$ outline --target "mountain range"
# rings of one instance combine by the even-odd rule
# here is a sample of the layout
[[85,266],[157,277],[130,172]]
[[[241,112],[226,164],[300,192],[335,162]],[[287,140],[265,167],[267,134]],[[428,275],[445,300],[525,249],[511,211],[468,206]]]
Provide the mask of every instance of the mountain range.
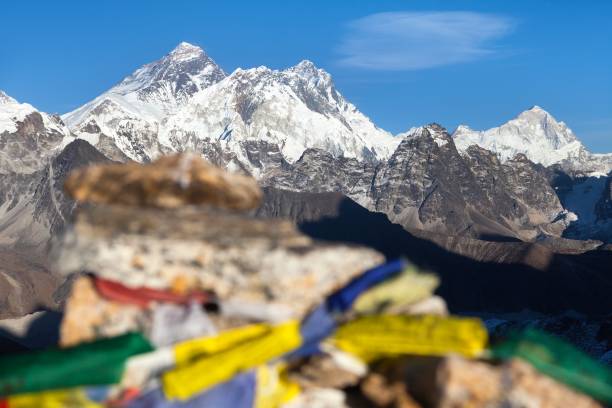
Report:
[[[328,193],[338,194],[372,213],[379,213],[405,230],[446,249],[475,259],[483,257],[482,250],[495,255],[486,262],[515,262],[518,255],[508,256],[510,244],[540,245],[552,251],[574,254],[605,250],[612,239],[612,154],[591,154],[569,128],[537,105],[497,128],[477,132],[462,124],[452,133],[437,124],[428,124],[394,135],[376,126],[337,90],[330,74],[306,60],[282,71],[261,67],[224,72],[201,48],[183,42],[163,58],[142,67],[99,96],[75,110],[60,116],[43,113],[0,92],[0,247],[25,260],[31,254],[39,255],[41,268],[48,268],[45,259],[52,245],[52,236],[62,231],[75,206],[61,191],[66,174],[74,167],[102,161],[131,161],[147,162],[165,153],[192,151],[229,170],[252,174],[268,192],[261,215],[290,217],[303,223],[330,216],[323,201]],[[0,288],[12,278],[0,269]],[[25,286],[33,288],[39,283],[34,275]],[[31,307],[20,305],[19,312]],[[45,283],[46,299],[50,297]]]

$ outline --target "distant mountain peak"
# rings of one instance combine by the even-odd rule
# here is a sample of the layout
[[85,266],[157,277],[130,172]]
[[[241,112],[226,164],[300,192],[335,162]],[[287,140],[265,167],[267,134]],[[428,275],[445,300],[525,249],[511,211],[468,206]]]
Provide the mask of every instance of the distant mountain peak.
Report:
[[498,127],[483,131],[475,131],[464,125],[459,126],[452,135],[459,150],[465,150],[471,145],[475,144],[499,154],[503,161],[511,159],[517,154],[523,154],[532,161],[547,166],[567,159],[571,159],[581,156],[586,150],[571,130],[562,122],[557,121],[551,114],[538,105],[534,105],[529,109],[522,112],[515,118]]
[[453,135],[456,134],[460,134],[464,132],[472,132],[474,131],[470,126],[463,124],[459,124],[453,133]]
[[538,105],[535,105],[530,108],[522,112],[518,115],[516,119],[520,119],[522,118],[528,120],[534,119],[535,120],[548,120],[557,123],[556,119],[547,111]]
[[538,105],[533,105],[528,109],[529,111],[538,112],[543,112],[547,113],[543,108]]
[[398,134],[396,137],[403,140],[423,138],[428,138],[432,140],[440,147],[447,145],[450,142],[452,142],[452,138],[444,127],[436,123],[431,123],[424,126],[414,127],[405,132]]
[[317,69],[316,65],[310,60],[306,59],[305,59],[301,61],[294,67],[298,68],[303,69]]
[[202,48],[188,42],[182,41],[173,49],[171,53],[193,52],[203,52]]
[[428,130],[432,130],[436,132],[442,132],[447,133],[447,129],[441,125],[435,122],[433,122],[425,126]]
[[308,60],[303,60],[296,65],[286,70],[286,72],[294,73],[307,80],[313,79],[322,80],[326,82],[331,82],[331,75],[326,71],[316,66],[312,61]]
[[320,70],[312,61],[306,59],[301,61],[293,67],[289,68],[289,72],[290,71],[298,73],[305,73],[314,74],[324,70]]
[[0,105],[7,104],[13,104],[18,102],[13,98],[8,95],[2,90],[0,90]]
[[167,58],[171,59],[175,61],[187,61],[191,59],[206,58],[207,56],[203,49],[201,47],[185,42],[181,42],[168,54]]
[[96,111],[111,106],[116,106],[107,112],[108,121],[115,121],[119,118],[130,118],[139,117],[151,123],[158,122],[184,104],[196,93],[225,78],[226,74],[201,48],[186,42],[181,42],[171,52],[160,59],[142,66],[124,79],[118,84],[93,100],[74,111],[63,115],[62,119],[71,127],[76,127],[83,123],[89,122],[89,115],[96,115]]

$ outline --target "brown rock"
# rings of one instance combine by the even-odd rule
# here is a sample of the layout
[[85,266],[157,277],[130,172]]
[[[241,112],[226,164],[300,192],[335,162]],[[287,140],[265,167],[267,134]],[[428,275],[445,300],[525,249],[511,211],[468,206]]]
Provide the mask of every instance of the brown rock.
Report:
[[234,210],[247,210],[255,208],[260,204],[262,194],[255,180],[250,177],[229,173],[208,163],[195,154],[178,154],[163,157],[149,164],[128,163],[122,164],[102,164],[74,170],[65,183],[65,189],[72,198],[83,203],[114,204],[143,207],[174,208],[190,205],[205,205]]
[[407,359],[396,362],[394,368],[383,372],[386,377],[395,380],[403,378],[410,393],[425,405],[439,408],[470,407],[516,407],[551,408],[555,407],[592,408],[601,406],[595,401],[538,372],[530,365],[520,360],[512,360],[500,366],[495,366],[482,362],[468,360],[455,356],[438,359]]
[[549,377],[538,373],[532,366],[516,358],[505,365],[503,371],[503,375],[510,377],[512,386],[506,389],[505,396],[506,400],[515,404],[514,406],[520,406],[547,408],[560,407],[564,406],[574,408],[601,407],[601,405],[587,396],[579,393],[571,389]]
[[417,408],[421,406],[409,395],[403,382],[399,381],[390,381],[382,375],[375,373],[371,373],[365,378],[361,384],[361,390],[363,394],[370,402],[372,406],[379,407],[412,408]]
[[150,320],[146,312],[135,306],[109,301],[101,297],[95,289],[91,278],[82,275],[74,281],[71,294],[66,303],[64,314],[60,329],[60,345],[64,347],[71,346],[101,338],[117,336],[132,331],[145,331],[149,324]]
[[351,356],[347,357],[355,361],[342,362],[338,359],[345,358],[345,354],[337,354],[342,353],[333,349],[332,354],[326,353],[316,354],[306,359],[295,366],[291,368],[290,375],[291,379],[298,383],[302,389],[319,388],[334,388],[338,389],[353,386],[359,383],[360,379],[367,373],[367,366],[359,360]]
[[384,261],[384,257],[373,249],[341,244],[319,243],[300,233],[293,223],[276,219],[264,220],[208,208],[167,210],[110,206],[97,206],[83,209],[78,215],[75,225],[65,235],[56,266],[57,271],[68,274],[86,270],[129,287],[144,287],[181,292],[201,289],[214,291],[220,298],[245,303],[277,304],[292,311],[294,317],[301,317],[312,307],[318,304],[330,293],[343,286],[360,273]]

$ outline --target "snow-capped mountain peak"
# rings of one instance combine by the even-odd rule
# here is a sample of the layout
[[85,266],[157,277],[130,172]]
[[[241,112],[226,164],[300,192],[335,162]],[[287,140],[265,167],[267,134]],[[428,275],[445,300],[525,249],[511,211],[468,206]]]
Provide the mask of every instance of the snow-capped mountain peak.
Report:
[[389,156],[399,142],[388,133],[378,128],[343,97],[335,88],[331,75],[307,59],[284,70],[274,70],[264,66],[250,69],[237,69],[228,77],[201,48],[187,43],[181,43],[166,56],[137,70],[114,87],[89,103],[63,117],[66,123],[82,138],[89,141],[110,156],[119,152],[134,160],[149,160],[163,153],[188,149],[201,151],[203,147],[212,144],[235,155],[242,164],[249,162],[244,143],[265,143],[279,148],[283,159],[291,162],[297,160],[308,147],[324,149],[336,156],[378,159]]
[[200,47],[186,42],[180,42],[168,55],[176,61],[179,60],[186,60],[193,59],[201,57],[205,54],[204,50]]
[[[535,105],[530,109],[523,112],[514,120],[518,128],[526,126],[541,132],[546,138],[554,149],[558,149],[578,140],[571,130],[562,121],[558,121],[549,113],[542,108],[536,105]],[[524,123],[517,123],[521,121]]]
[[186,93],[190,96],[194,93],[224,78],[226,74],[201,48],[183,41],[168,54],[159,60],[145,65],[126,78],[118,85],[110,90],[114,92],[125,95],[131,92],[138,92],[142,99],[146,100],[149,93],[154,93],[156,89],[169,85],[175,97],[180,97],[181,92]]
[[389,156],[396,146],[395,139],[388,133],[378,128],[340,95],[335,88],[330,74],[306,60],[284,70],[274,70],[264,66],[250,69],[238,69],[223,80],[195,95],[189,103],[165,122],[160,134],[160,142],[175,149],[191,134],[200,140],[220,140],[239,157],[245,158],[239,144],[248,141],[261,141],[279,147],[284,159],[292,162],[298,159],[307,148],[317,148],[325,150],[336,156],[379,158]]
[[398,134],[396,137],[400,139],[406,139],[423,137],[425,136],[430,138],[440,147],[447,145],[448,143],[452,141],[450,136],[445,128],[436,123],[432,123],[427,125],[418,127],[414,127],[405,132]]
[[308,81],[317,81],[331,82],[331,75],[323,69],[317,67],[312,61],[308,60],[302,60],[301,62],[294,66],[287,69],[286,72],[294,73],[298,75],[302,78]]
[[[66,114],[62,117],[68,126],[75,128],[84,123],[89,123],[92,116],[97,118],[96,122],[110,135],[114,134],[120,119],[136,118],[142,120],[150,125],[154,125],[183,105],[196,93],[226,77],[225,73],[201,48],[188,43],[182,42],[165,56],[158,60],[143,66],[135,71],[109,90],[76,110]],[[109,105],[109,100],[116,110],[103,118],[97,117],[93,111],[102,104]]]
[[24,120],[26,116],[36,111],[36,110],[32,105],[25,103],[20,103],[15,99],[11,97],[2,91],[0,91],[0,134],[6,132],[11,133],[17,130],[18,123]]
[[4,91],[0,90],[0,105],[17,103],[17,101],[13,98],[6,94]]
[[475,144],[497,153],[502,160],[508,160],[520,153],[525,154],[530,160],[547,166],[564,160],[578,157],[585,151],[584,147],[569,128],[562,122],[558,122],[552,115],[542,108],[536,105],[520,114],[514,119],[498,127],[483,131],[475,131],[464,125],[459,126],[452,135],[459,150],[465,150],[471,145]]
[[57,116],[40,112],[30,104],[19,102],[0,90],[0,143],[3,147],[0,151],[0,174],[13,173],[31,173],[38,170],[46,164],[46,158],[53,155],[63,146],[73,140],[69,131]]

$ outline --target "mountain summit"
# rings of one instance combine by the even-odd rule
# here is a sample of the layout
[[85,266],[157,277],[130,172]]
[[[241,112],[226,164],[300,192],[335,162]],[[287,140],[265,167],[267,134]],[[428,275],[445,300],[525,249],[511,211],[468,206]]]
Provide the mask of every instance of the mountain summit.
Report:
[[[200,48],[183,41],[168,54],[159,60],[145,65],[124,79],[118,84],[92,101],[70,113],[63,115],[63,119],[69,126],[73,127],[86,121],[91,117],[99,117],[101,113],[112,111],[116,116],[120,111],[122,116],[129,117],[137,117],[146,121],[153,122],[160,120],[183,104],[195,93],[223,79],[226,75],[222,69]],[[97,125],[106,125],[105,120],[100,120]]]
[[137,161],[148,161],[161,154],[189,149],[201,152],[212,144],[225,155],[234,154],[237,165],[256,175],[262,170],[251,167],[246,141],[266,144],[279,148],[283,159],[292,162],[298,159],[307,148],[325,149],[334,155],[370,159],[379,159],[389,156],[397,144],[392,135],[378,128],[351,104],[336,90],[330,74],[306,60],[284,70],[273,70],[266,67],[247,69],[237,69],[229,76],[199,47],[183,42],[163,58],[140,68],[111,89],[80,108],[63,116],[64,120],[74,133],[93,144],[110,157],[118,158],[122,155]]
[[518,154],[524,154],[529,160],[547,166],[554,164],[563,164],[574,169],[583,169],[589,171],[606,172],[612,169],[612,158],[600,155],[592,155],[578,139],[572,131],[564,122],[558,121],[544,109],[536,105],[521,113],[517,117],[498,127],[483,131],[476,131],[464,125],[460,125],[453,133],[453,137],[458,149],[465,151],[470,145],[477,145],[498,154],[502,161],[506,161]]
[[4,91],[0,90],[0,105],[2,105],[10,103],[16,103],[16,100],[6,94]]

